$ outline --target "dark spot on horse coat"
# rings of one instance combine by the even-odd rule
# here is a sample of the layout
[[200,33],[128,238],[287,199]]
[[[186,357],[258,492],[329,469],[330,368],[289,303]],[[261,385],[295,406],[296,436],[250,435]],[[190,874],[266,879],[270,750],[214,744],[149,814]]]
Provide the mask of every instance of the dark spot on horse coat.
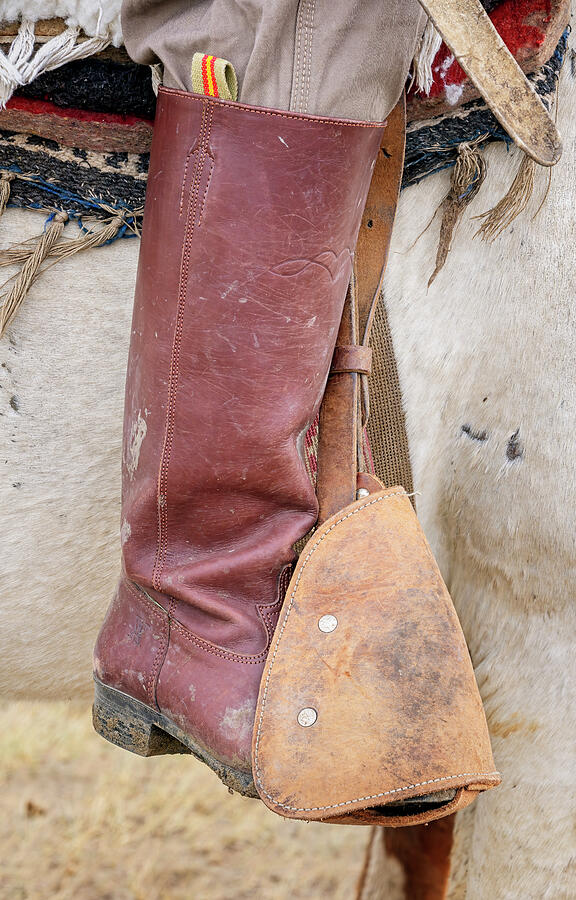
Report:
[[463,424],[461,429],[462,433],[468,436],[472,440],[480,442],[484,442],[488,440],[488,434],[486,430],[477,431],[473,429],[471,425],[467,424]]
[[517,430],[510,438],[507,445],[506,456],[509,461],[514,461],[518,459],[521,459],[524,453],[524,449],[523,445],[518,438],[519,434],[519,430]]
[[11,408],[16,412],[18,412],[20,408],[20,403],[19,398],[15,395],[13,395],[10,399],[9,403],[10,403]]

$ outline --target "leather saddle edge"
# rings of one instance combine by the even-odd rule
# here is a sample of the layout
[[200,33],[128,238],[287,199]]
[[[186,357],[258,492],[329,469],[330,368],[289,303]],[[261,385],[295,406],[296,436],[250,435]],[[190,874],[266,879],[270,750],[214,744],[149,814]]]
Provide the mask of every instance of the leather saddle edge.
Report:
[[479,0],[418,0],[464,70],[480,92],[496,117],[515,142],[529,156],[542,166],[554,166],[562,155],[562,142],[555,125],[543,104],[495,28]]

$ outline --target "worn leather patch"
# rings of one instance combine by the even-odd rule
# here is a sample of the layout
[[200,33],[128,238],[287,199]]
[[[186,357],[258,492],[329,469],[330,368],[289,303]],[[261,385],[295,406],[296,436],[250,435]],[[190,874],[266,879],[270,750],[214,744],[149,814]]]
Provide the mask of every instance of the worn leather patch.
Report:
[[[306,545],[292,579],[264,673],[255,724],[253,755],[255,783],[261,799],[274,811],[289,818],[395,825],[426,822],[469,804],[477,792],[500,783],[494,768],[485,718],[466,644],[451,600],[404,489],[392,488],[368,495],[325,522]],[[410,814],[390,804],[447,790],[457,790],[452,801]]]

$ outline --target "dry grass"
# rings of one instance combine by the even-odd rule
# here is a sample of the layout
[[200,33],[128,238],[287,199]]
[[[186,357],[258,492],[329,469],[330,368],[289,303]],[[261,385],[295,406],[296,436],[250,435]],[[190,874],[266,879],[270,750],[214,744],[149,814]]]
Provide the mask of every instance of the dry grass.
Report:
[[368,832],[363,828],[286,822],[265,809],[259,802],[230,795],[210,771],[189,757],[162,757],[143,760],[110,745],[92,732],[88,710],[75,708],[67,704],[10,704],[0,705],[0,900],[198,900],[280,900],[284,898],[353,898]]

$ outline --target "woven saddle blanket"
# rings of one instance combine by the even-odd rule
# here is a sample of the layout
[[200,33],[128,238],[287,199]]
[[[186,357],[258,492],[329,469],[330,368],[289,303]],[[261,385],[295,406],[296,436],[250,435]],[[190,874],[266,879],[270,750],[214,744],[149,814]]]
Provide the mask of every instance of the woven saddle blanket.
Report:
[[[102,5],[91,0],[81,3],[60,1],[37,3],[0,3],[0,158],[1,186],[0,206],[7,204],[46,210],[50,215],[62,210],[85,231],[92,219],[111,224],[105,240],[137,232],[143,206],[156,100],[149,67],[133,64],[122,46],[118,0]],[[491,141],[510,141],[447,48],[429,24],[416,63],[416,77],[408,96],[408,127],[404,187],[455,164],[462,144],[473,142],[478,149]],[[482,0],[495,25],[543,99],[553,94],[566,49],[569,0]],[[47,10],[59,18],[44,19]]]

